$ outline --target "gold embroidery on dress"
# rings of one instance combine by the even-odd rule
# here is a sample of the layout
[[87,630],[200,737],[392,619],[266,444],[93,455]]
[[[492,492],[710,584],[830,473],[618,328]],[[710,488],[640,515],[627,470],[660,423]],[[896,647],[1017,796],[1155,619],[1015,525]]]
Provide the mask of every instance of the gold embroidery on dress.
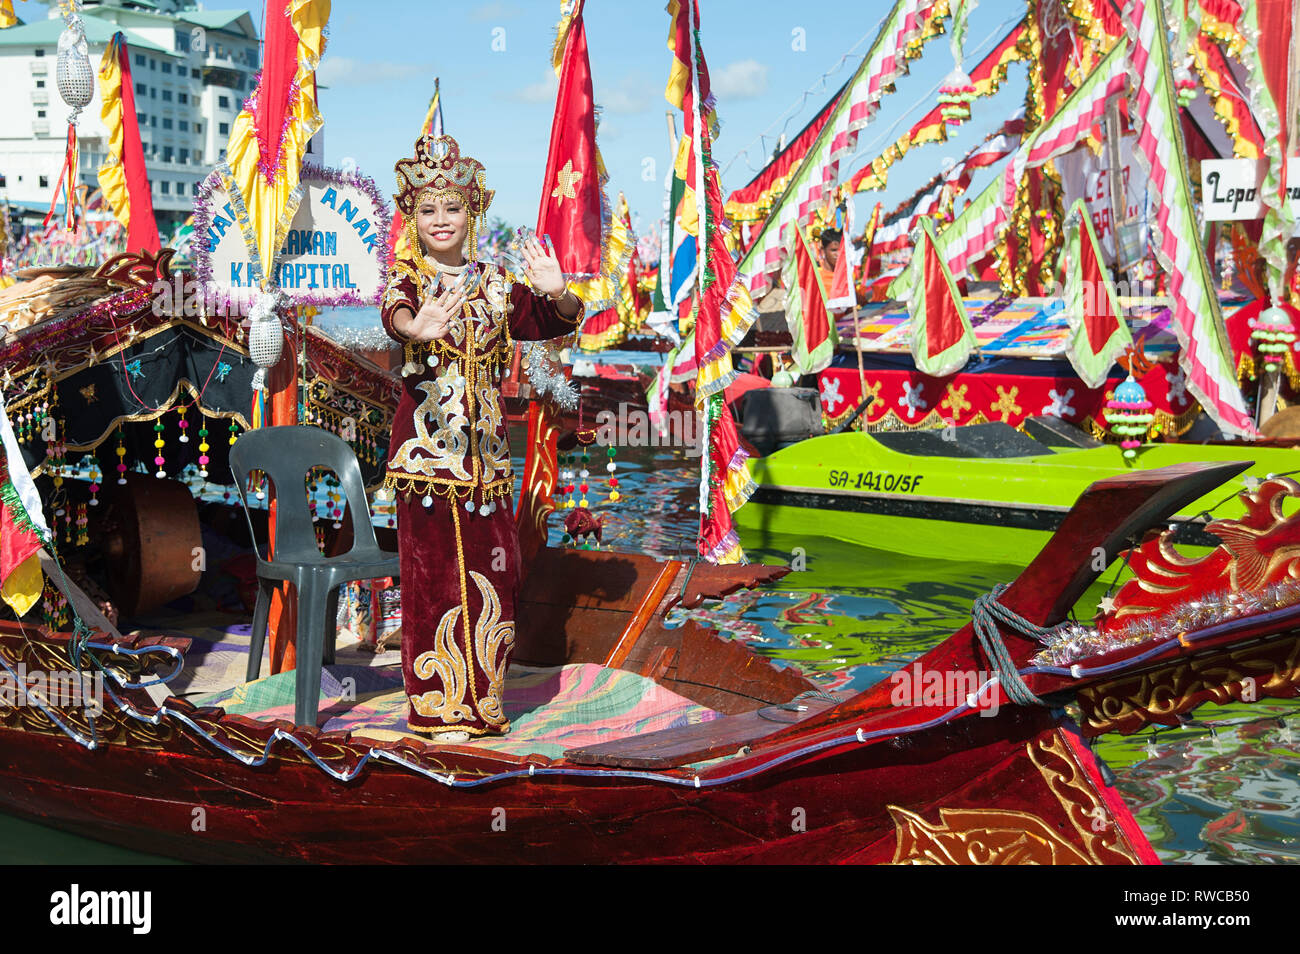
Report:
[[[427,395],[414,412],[415,436],[402,443],[393,457],[389,467],[413,474],[418,474],[431,477],[444,470],[461,479],[471,479],[471,474],[465,469],[465,455],[469,448],[468,419],[464,406],[465,386],[454,365],[435,381],[421,381],[415,388]],[[430,435],[429,426],[431,421],[437,430]]]
[[494,385],[480,383],[478,390],[480,409],[476,426],[478,432],[479,454],[482,466],[482,477],[485,482],[512,475],[507,435],[502,425],[502,415],[499,394]]
[[417,678],[424,680],[438,678],[444,687],[442,691],[433,690],[409,697],[412,708],[420,716],[439,719],[448,724],[475,717],[472,709],[463,701],[471,679],[464,655],[460,651],[454,636],[454,631],[462,611],[461,604],[449,609],[439,621],[435,634],[433,650],[420,654],[414,661],[413,668]]
[[470,571],[469,575],[474,581],[482,598],[483,609],[475,625],[475,653],[487,676],[489,685],[487,692],[478,702],[478,713],[485,722],[496,725],[504,722],[502,695],[510,648],[514,645],[515,624],[513,620],[501,621],[501,603],[491,582],[478,572]]

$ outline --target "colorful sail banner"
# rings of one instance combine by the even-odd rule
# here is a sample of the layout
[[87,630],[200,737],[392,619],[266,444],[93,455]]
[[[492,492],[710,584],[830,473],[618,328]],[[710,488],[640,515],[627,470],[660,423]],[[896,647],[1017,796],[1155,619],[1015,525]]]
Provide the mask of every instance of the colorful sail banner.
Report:
[[896,0],[883,26],[802,162],[764,223],[761,232],[745,254],[739,267],[752,293],[762,292],[780,270],[786,250],[792,247],[789,227],[796,221],[805,222],[817,208],[830,201],[841,177],[840,162],[856,148],[859,131],[871,122],[884,95],[893,90],[896,79],[907,71],[910,61],[919,55],[925,42],[942,30],[941,16],[947,12],[947,0]]
[[152,204],[151,186],[145,162],[138,122],[129,53],[124,33],[118,32],[111,39],[102,57],[98,78],[102,104],[101,114],[108,134],[107,155],[98,172],[98,180],[104,196],[111,206],[115,216],[127,231],[127,250],[133,252],[146,251],[155,254],[161,246]]
[[933,221],[925,218],[920,225],[916,250],[908,264],[890,287],[890,297],[906,301],[910,317],[910,341],[912,355],[918,371],[934,377],[944,377],[962,369],[975,345],[975,338],[960,294],[944,259],[936,245]]
[[1137,129],[1136,156],[1148,171],[1152,200],[1157,210],[1151,225],[1156,241],[1153,251],[1167,273],[1174,328],[1181,346],[1180,362],[1186,377],[1186,387],[1218,425],[1227,432],[1251,437],[1257,433],[1237,384],[1218,297],[1200,235],[1188,174],[1167,42],[1167,31],[1159,1],[1130,0],[1125,12],[1131,55],[1132,87],[1129,114]]
[[299,179],[307,142],[324,124],[317,107],[315,73],[325,46],[325,31],[331,8],[330,0],[268,0],[265,13],[266,31],[261,79],[231,128],[226,160],[218,165],[257,273],[258,284],[264,288],[302,197]]
[[1126,323],[1106,267],[1087,206],[1083,199],[1077,199],[1067,216],[1065,242],[1063,249],[1065,314],[1071,330],[1066,352],[1075,371],[1089,389],[1099,388],[1106,380],[1117,358],[1132,346],[1132,335]]

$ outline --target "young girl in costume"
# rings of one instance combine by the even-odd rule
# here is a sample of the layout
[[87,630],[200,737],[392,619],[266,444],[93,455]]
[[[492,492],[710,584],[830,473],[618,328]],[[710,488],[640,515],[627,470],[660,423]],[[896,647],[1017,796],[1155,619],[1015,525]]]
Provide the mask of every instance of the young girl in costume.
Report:
[[481,162],[462,155],[454,138],[425,136],[417,142],[414,157],[396,163],[397,206],[405,219],[409,254],[394,263],[380,311],[386,332],[404,346],[403,393],[395,415],[384,485],[396,492],[403,625],[402,664],[411,727],[446,743],[509,730],[503,707],[504,679],[513,645],[520,558],[517,531],[511,505],[513,478],[499,381],[511,360],[512,340],[546,340],[575,330],[583,304],[567,287],[557,258],[533,238],[523,245],[526,284],[493,263],[475,261],[476,233],[492,200]]

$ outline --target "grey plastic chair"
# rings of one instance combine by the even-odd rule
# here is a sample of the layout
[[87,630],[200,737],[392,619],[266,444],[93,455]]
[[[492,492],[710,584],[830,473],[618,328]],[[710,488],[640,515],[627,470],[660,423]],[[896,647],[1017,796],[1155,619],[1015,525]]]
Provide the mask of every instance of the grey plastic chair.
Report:
[[[333,661],[339,585],[354,581],[400,575],[398,554],[381,550],[377,544],[359,465],[350,447],[341,438],[314,426],[277,426],[245,432],[230,449],[229,462],[249,526],[251,539],[255,539],[245,489],[250,472],[261,471],[275,487],[275,558],[265,561],[255,548],[259,589],[253,620],[247,680],[258,679],[266,636],[272,592],[280,582],[291,582],[297,595],[295,723],[316,726],[318,714],[322,664]],[[329,558],[319,552],[305,488],[308,475],[313,468],[328,468],[338,477],[352,517],[353,545],[348,553]]]

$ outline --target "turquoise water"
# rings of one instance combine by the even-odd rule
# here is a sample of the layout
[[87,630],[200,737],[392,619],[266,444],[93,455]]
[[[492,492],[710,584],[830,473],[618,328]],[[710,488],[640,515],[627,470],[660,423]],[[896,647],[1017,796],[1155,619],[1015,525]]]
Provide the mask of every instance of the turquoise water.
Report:
[[[692,611],[691,616],[747,643],[754,651],[803,670],[824,689],[863,689],[923,653],[966,622],[973,598],[1016,576],[1018,567],[970,561],[920,560],[814,537],[778,539],[770,550],[750,552],[751,560],[787,564],[798,547],[807,567],[763,589],[742,592]],[[1296,863],[1300,855],[1300,700],[1267,700],[1258,704],[1204,707],[1194,712],[1195,724],[1176,730],[1100,739],[1096,750],[1115,771],[1118,787],[1163,861],[1170,863]],[[691,556],[696,532],[697,464],[676,451],[620,449],[617,458],[622,500],[611,507],[601,486],[590,495],[594,509],[606,516],[605,546],[661,556]],[[150,861],[150,857],[0,816],[0,862],[122,864]],[[559,543],[559,520],[552,520],[552,543]],[[520,451],[522,435],[512,433],[513,447]]]

